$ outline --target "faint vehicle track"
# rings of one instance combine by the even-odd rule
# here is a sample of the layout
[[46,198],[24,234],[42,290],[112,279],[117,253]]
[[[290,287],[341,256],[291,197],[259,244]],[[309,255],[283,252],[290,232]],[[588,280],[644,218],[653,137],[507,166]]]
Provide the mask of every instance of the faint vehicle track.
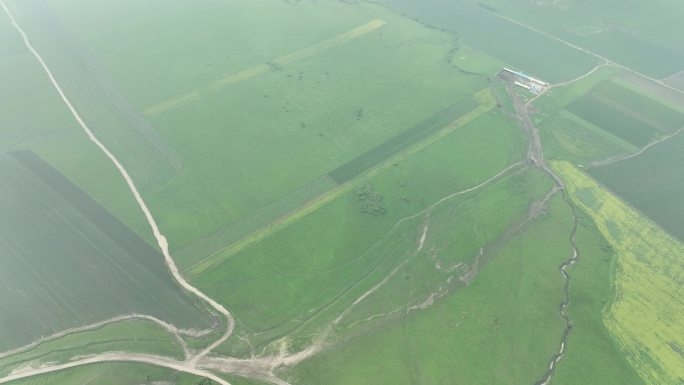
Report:
[[684,131],[684,126],[678,130],[668,135],[654,141],[648,144],[642,148],[638,152],[614,158],[610,158],[602,160],[592,162],[589,168],[599,167],[611,164],[633,158],[641,155],[647,151],[648,149],[674,137]]
[[180,329],[171,324],[160,319],[152,316],[140,314],[132,314],[130,315],[124,315],[115,317],[88,325],[68,329],[39,339],[31,343],[21,347],[4,352],[0,352],[0,359],[2,359],[33,350],[42,344],[62,338],[74,334],[102,329],[104,327],[113,324],[133,320],[144,320],[152,322],[159,326],[166,331],[174,335],[174,338],[178,341],[182,348],[186,357],[190,354],[186,342],[182,339],[181,335],[191,336],[197,338],[205,336],[215,330],[212,329],[200,330]]

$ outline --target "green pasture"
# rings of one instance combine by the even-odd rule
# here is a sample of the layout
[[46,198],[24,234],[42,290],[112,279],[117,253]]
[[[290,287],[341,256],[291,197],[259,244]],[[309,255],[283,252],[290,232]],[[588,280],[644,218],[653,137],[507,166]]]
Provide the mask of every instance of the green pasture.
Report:
[[[94,7],[83,1],[50,1],[52,9],[86,47],[90,59],[98,61],[109,82],[115,85],[138,111],[229,77],[267,64],[270,70],[232,81],[199,100],[141,118],[151,126],[181,165],[177,173],[164,180],[144,177],[136,179],[174,250],[184,249],[197,240],[234,228],[237,222],[299,190],[339,166],[487,86],[484,78],[466,75],[445,60],[457,45],[452,35],[424,27],[373,4],[353,5],[330,2],[288,4],[277,1],[242,1],[229,4],[182,2],[169,6],[156,3],[123,4],[112,2]],[[317,44],[352,31],[375,20],[382,20],[385,24],[335,46]],[[107,31],[114,30],[112,14],[159,15],[154,18],[126,17],[126,31],[113,35]],[[151,22],[157,30],[179,37],[162,42],[148,33]],[[228,47],[229,60],[217,55],[216,46]],[[136,66],[121,64],[126,57],[140,57]],[[269,49],[243,36],[257,36]],[[178,25],[194,25],[192,35]],[[263,180],[269,180],[269,188],[263,188]],[[276,209],[270,217],[277,218],[280,212]],[[178,75],[192,72],[192,77]],[[87,11],[89,18],[79,17]]]
[[173,336],[150,321],[136,320],[122,322],[109,324],[98,329],[73,334],[57,339],[45,342],[30,349],[0,359],[0,375],[8,374],[12,369],[30,364],[34,366],[49,363],[64,363],[76,357],[106,352],[122,351],[153,354],[175,358],[181,360],[185,358],[181,347]]
[[178,372],[173,370],[140,364],[128,363],[99,363],[38,376],[10,382],[11,385],[103,385],[160,384],[189,385],[212,385],[216,383],[192,375]]
[[393,275],[390,269],[376,269],[367,280],[374,284],[385,278],[391,278],[362,302],[351,307],[339,325],[353,334],[361,332],[377,318],[376,322],[382,322],[382,315],[391,318],[399,313],[422,310],[454,290],[458,290],[467,284],[484,264],[489,263],[501,244],[524,226],[524,220],[533,201],[541,200],[551,188],[551,184],[544,174],[531,170],[525,170],[506,177],[470,194],[450,196],[432,205],[413,220],[394,229],[381,243],[374,245],[373,253],[384,257],[381,250],[386,250],[388,259],[395,259],[393,266],[400,266]]
[[[286,330],[297,324],[296,319],[314,312],[341,291],[372,264],[372,259],[359,258],[400,219],[424,209],[449,193],[475,186],[496,174],[521,157],[524,150],[522,134],[518,128],[509,126],[501,115],[490,113],[455,131],[440,141],[418,152],[368,180],[359,181],[356,188],[260,242],[254,244],[198,275],[191,275],[192,282],[229,305],[250,332],[265,331],[281,325]],[[361,212],[363,202],[358,195],[358,187],[368,186],[383,198],[378,205],[385,209],[384,214],[375,216]],[[491,152],[482,152],[478,144],[490,146]]]
[[[403,311],[360,334],[334,345],[330,349],[295,367],[289,377],[293,382],[301,384],[412,384],[418,383],[451,384],[532,383],[540,378],[547,366],[547,360],[559,347],[563,325],[557,311],[562,297],[562,280],[558,271],[559,264],[570,255],[569,236],[572,225],[569,211],[558,195],[550,201],[548,211],[498,248],[490,261],[481,267],[470,284],[451,293],[424,310],[407,313]],[[421,285],[415,281],[407,285]]]

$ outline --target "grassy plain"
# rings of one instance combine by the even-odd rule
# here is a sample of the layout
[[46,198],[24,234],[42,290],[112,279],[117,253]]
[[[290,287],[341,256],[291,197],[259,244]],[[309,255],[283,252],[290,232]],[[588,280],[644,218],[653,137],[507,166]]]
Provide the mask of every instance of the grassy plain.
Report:
[[180,360],[184,358],[182,349],[173,336],[149,321],[135,320],[110,324],[96,330],[72,334],[61,338],[43,343],[32,349],[0,359],[0,375],[8,374],[15,368],[27,365],[37,367],[43,364],[54,363],[64,363],[76,357],[105,352],[122,351],[153,354],[172,357]]
[[[549,355],[558,349],[562,323],[556,309],[562,297],[562,284],[560,279],[548,279],[557,276],[560,261],[568,257],[569,247],[568,235],[572,225],[567,208],[558,195],[551,200],[548,211],[498,248],[490,263],[482,264],[471,283],[438,300],[427,309],[411,312],[401,311],[394,317],[379,323],[362,334],[340,343],[329,350],[295,367],[290,379],[300,384],[356,384],[363,383],[386,384],[413,384],[418,383],[451,384],[532,383],[544,373]],[[414,281],[407,284],[420,286],[420,282]]]
[[553,162],[552,166],[564,179],[574,202],[592,218],[602,235],[610,244],[617,254],[617,264],[613,282],[615,293],[609,310],[604,314],[604,323],[639,375],[647,384],[678,383],[684,376],[684,368],[681,364],[681,347],[684,343],[684,307],[679,299],[683,295],[681,281],[684,274],[679,258],[684,254],[684,245],[642,214],[629,206],[588,176],[567,162]]
[[86,385],[90,384],[105,385],[157,384],[192,385],[213,385],[213,381],[201,383],[202,378],[192,375],[176,372],[172,370],[139,364],[121,363],[100,363],[66,370],[31,378],[11,382],[12,385]]
[[0,272],[2,291],[15,294],[0,297],[0,308],[13,310],[0,312],[0,350],[5,350],[26,344],[41,336],[123,314],[138,313],[150,314],[189,327],[205,328],[212,324],[203,307],[180,289],[167,271],[161,255],[60,174],[30,152],[0,156],[1,185],[0,245],[3,268]]
[[[103,6],[81,1],[51,2],[54,9],[89,49],[139,111],[261,64],[269,64],[269,72],[227,86],[205,96],[200,103],[189,103],[147,118],[183,164],[180,173],[163,183],[150,184],[141,179],[142,189],[176,251],[199,239],[234,226],[240,220],[313,182],[328,172],[487,86],[484,78],[463,74],[445,60],[457,45],[452,35],[429,29],[372,4],[351,5],[332,1],[289,4],[276,1],[239,1],[228,4],[197,5],[193,2],[180,2],[171,7],[155,3],[120,4],[112,1]],[[369,32],[308,56],[297,53],[378,19],[387,23]],[[127,18],[127,30],[113,40],[101,31],[113,29],[111,14],[155,14],[154,20]],[[142,58],[135,71],[121,63],[123,49]],[[169,46],[148,34],[150,23],[168,35]],[[196,74],[192,79],[178,76],[178,71]],[[177,25],[194,25],[193,35]],[[217,46],[232,47],[216,57]],[[190,50],[181,58],[177,46]],[[263,189],[263,180],[269,180],[269,189]],[[88,11],[88,18],[78,17]],[[258,20],[248,15],[260,14]],[[283,214],[275,211],[273,219]]]
[[[365,251],[392,228],[399,219],[414,214],[451,192],[474,186],[492,176],[522,156],[523,149],[521,132],[516,128],[509,126],[500,115],[492,112],[453,132],[441,140],[390,167],[369,179],[362,179],[355,186],[368,186],[383,198],[379,205],[387,209],[383,215],[374,216],[360,212],[361,205],[355,188],[324,206],[259,242],[224,260],[213,268],[191,276],[192,281],[236,310],[238,317],[253,332],[269,330],[277,326],[284,326],[283,331],[289,329],[327,303],[369,268],[373,256],[362,257]],[[497,151],[483,153],[473,143],[486,144]]]

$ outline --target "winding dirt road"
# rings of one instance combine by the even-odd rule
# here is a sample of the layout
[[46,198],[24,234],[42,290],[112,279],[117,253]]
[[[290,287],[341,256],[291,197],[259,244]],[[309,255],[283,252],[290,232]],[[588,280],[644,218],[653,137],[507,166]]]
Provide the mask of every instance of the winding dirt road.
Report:
[[[148,357],[143,359],[141,355],[123,353],[119,355],[105,354],[67,364],[41,369],[34,369],[25,373],[25,377],[97,362],[120,361],[132,361],[144,363],[150,363],[160,366],[164,366],[195,374],[202,372],[205,377],[210,378],[206,372],[195,369],[196,362],[229,338],[234,328],[234,319],[226,308],[187,282],[180,273],[173,259],[170,254],[167,239],[161,232],[152,214],[128,172],[111,151],[94,135],[93,131],[89,128],[64,92],[48,66],[41,56],[32,45],[25,32],[17,22],[4,1],[0,0],[0,4],[10,20],[11,24],[21,36],[26,47],[33,55],[40,64],[59,96],[84,132],[90,141],[96,145],[114,165],[122,176],[144,215],[162,252],[167,267],[178,284],[186,290],[207,303],[228,320],[226,330],[222,336],[184,364],[171,361],[161,360],[158,356],[153,360]],[[219,384],[228,384],[225,380],[219,380]],[[7,382],[6,377],[0,383]]]

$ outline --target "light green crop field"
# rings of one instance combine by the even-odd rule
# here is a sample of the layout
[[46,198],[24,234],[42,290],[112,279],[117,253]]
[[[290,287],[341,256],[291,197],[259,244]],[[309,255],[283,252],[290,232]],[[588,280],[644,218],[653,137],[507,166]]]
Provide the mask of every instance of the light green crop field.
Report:
[[553,167],[562,176],[575,203],[593,219],[602,235],[610,244],[617,255],[617,265],[614,277],[614,293],[609,310],[604,314],[604,323],[619,345],[626,353],[627,359],[646,384],[674,384],[684,377],[684,368],[681,364],[681,348],[684,344],[684,307],[679,299],[683,295],[681,282],[684,271],[679,260],[684,253],[684,245],[642,214],[626,204],[587,175],[566,162],[552,162]]
[[165,268],[161,255],[60,174],[30,152],[0,155],[0,211],[0,257],[3,268],[0,272],[0,287],[4,293],[17,293],[0,297],[0,335],[0,350],[13,349],[59,331],[92,323],[116,316],[135,313],[153,315],[188,327],[205,328],[211,326],[211,320],[202,305],[182,291]]
[[191,375],[176,372],[172,370],[139,364],[121,363],[101,363],[52,373],[37,377],[12,382],[13,385],[111,385],[154,384],[195,385],[212,385],[216,383],[210,381],[202,382],[202,378]]
[[681,33],[678,22],[684,15],[684,6],[681,2],[666,0],[630,3],[628,7],[613,2],[570,0],[555,2],[530,2],[523,0],[485,0],[478,2],[504,16],[509,17],[606,57],[614,61],[655,78],[664,78],[684,69],[684,48],[678,38]]
[[177,340],[173,336],[150,321],[136,320],[108,324],[97,329],[71,334],[51,341],[47,341],[32,348],[7,356],[0,357],[0,375],[7,374],[16,368],[31,365],[35,367],[51,363],[65,363],[74,358],[103,352],[122,351],[153,354],[183,359],[183,351]]

